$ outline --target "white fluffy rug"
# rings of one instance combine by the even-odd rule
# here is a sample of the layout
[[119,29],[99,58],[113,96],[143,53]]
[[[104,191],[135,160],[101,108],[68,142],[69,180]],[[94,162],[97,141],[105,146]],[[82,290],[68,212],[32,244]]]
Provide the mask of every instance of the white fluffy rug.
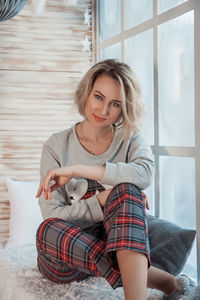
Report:
[[[37,269],[36,262],[36,250],[34,245],[28,245],[25,247],[20,247],[12,249],[0,249],[0,299],[3,300],[67,300],[106,300],[124,300],[123,289],[119,288],[114,291],[103,278],[90,278],[79,283],[75,282],[70,284],[62,285],[64,284],[56,284],[48,280],[44,279]],[[148,300],[162,300],[162,293],[156,290],[148,289]],[[200,297],[190,296],[190,298],[181,298],[183,299],[200,300]]]

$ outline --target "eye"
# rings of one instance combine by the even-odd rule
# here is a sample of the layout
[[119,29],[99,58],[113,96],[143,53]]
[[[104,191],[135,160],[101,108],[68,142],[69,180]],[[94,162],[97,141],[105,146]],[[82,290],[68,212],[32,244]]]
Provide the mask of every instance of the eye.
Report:
[[112,102],[112,105],[117,108],[121,106],[120,105],[118,102]]
[[102,101],[103,99],[103,97],[98,94],[95,94],[95,96],[98,100]]

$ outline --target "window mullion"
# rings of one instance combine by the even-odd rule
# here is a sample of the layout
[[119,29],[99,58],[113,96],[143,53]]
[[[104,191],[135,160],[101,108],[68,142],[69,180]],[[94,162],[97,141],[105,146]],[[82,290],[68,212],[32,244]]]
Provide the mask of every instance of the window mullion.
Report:
[[100,33],[99,18],[99,0],[93,0],[94,2],[95,13],[94,15],[95,19],[95,47],[96,51],[95,56],[95,63],[99,61],[99,55],[100,51],[99,46],[100,42],[100,38],[99,35],[100,37],[99,31]]
[[199,1],[195,1],[194,18],[194,55],[195,77],[194,81],[195,87],[194,91],[195,93],[195,130],[196,152],[196,158],[195,163],[196,163],[195,167],[196,175],[196,218],[197,240],[197,276],[198,284],[200,284],[200,213],[199,215],[200,209],[200,180],[199,182],[200,174],[200,136],[199,131],[200,133],[200,117],[199,119],[200,113],[200,87],[199,82],[200,78],[199,73],[200,75],[200,38],[199,34],[200,30],[200,3]]
[[[121,0],[121,32],[123,33],[125,30],[125,0]],[[124,61],[124,39],[122,35],[121,38],[121,60]]]
[[[153,72],[154,72],[154,120],[154,147],[155,167],[155,214],[158,218],[160,214],[160,189],[159,170],[159,154],[158,150],[159,142],[159,126],[158,121],[159,123],[158,114],[158,46],[157,25],[154,21],[153,26],[153,54],[154,68]],[[157,0],[153,0],[153,19],[155,20],[157,15]]]

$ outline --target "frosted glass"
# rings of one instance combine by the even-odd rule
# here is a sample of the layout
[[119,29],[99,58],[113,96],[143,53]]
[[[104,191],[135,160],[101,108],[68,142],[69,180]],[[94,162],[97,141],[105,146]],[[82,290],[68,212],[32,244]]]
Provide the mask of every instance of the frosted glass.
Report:
[[[183,227],[192,229],[196,229],[196,214],[195,191],[195,159],[187,157],[160,157],[160,213],[160,217],[167,219]],[[187,274],[196,279],[196,268],[197,256],[196,249],[195,244],[188,259],[187,264],[184,269]]]
[[181,273],[188,274],[192,279],[196,281],[197,279],[197,251],[196,238],[193,245],[193,247],[189,256],[186,264]]
[[164,0],[158,0],[158,14],[159,14],[170,9],[175,7],[179,5],[180,4],[184,3],[185,2],[189,0],[166,0],[168,1]]
[[164,157],[160,156],[160,181],[161,217],[165,218],[182,226],[188,228],[196,228],[196,219],[195,186],[195,159],[191,157]]
[[154,112],[153,89],[153,83],[154,85],[153,76],[153,30],[149,30],[125,40],[125,62],[131,66],[135,72],[140,84],[141,89],[142,93],[142,100],[145,104],[146,112],[143,121],[143,125],[142,132],[147,139],[149,144],[154,144]]
[[159,26],[158,29],[158,85],[159,107],[159,137],[161,145],[178,146],[194,146],[195,142],[194,125],[194,44],[193,29],[194,23],[193,12],[189,12],[181,16]]
[[100,36],[100,41],[102,41],[111,37],[121,32],[121,13],[120,0],[103,0],[99,1],[99,24],[100,28],[99,32]]
[[125,29],[135,26],[153,17],[153,1],[151,0],[126,0],[125,3]]
[[118,44],[115,44],[106,48],[102,49],[100,52],[100,60],[111,58],[113,59],[117,59],[121,61],[121,43],[116,43]]

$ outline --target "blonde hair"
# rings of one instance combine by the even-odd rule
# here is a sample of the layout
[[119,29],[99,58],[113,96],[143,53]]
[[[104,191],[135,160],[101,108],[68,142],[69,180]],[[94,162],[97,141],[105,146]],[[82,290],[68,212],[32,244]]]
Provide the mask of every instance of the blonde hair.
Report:
[[80,82],[75,93],[75,103],[78,107],[79,112],[83,117],[85,114],[85,108],[86,102],[91,91],[93,87],[94,83],[98,76],[104,74],[110,77],[115,80],[120,84],[122,97],[122,113],[119,119],[115,124],[112,124],[117,128],[121,126],[129,137],[131,131],[138,132],[141,126],[141,119],[144,112],[144,103],[140,100],[141,96],[141,93],[139,85],[137,80],[135,74],[129,65],[118,61],[114,59],[108,59],[99,62],[91,67],[86,73]]

